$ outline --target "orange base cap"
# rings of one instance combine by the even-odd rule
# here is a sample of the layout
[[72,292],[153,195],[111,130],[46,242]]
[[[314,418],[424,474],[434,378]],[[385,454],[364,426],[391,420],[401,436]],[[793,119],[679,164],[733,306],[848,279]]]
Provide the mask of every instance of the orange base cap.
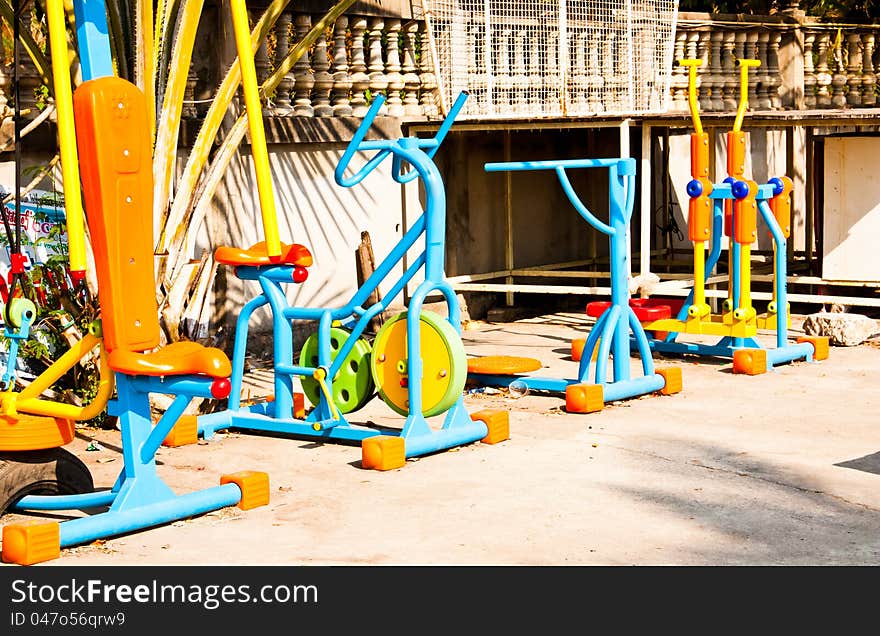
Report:
[[485,409],[470,415],[471,419],[475,421],[479,420],[485,423],[488,429],[487,435],[479,441],[483,443],[490,444],[495,444],[509,439],[509,412],[495,409]]
[[402,437],[380,435],[367,438],[362,441],[362,468],[385,471],[403,467],[406,463],[405,450],[405,441]]
[[[305,419],[305,397],[303,393],[293,392],[293,417],[296,419]],[[274,394],[271,398],[274,399]]]
[[588,413],[600,411],[604,408],[604,393],[602,385],[596,384],[573,384],[566,387],[566,411],[573,413]]
[[183,415],[177,421],[169,433],[163,441],[163,446],[172,447],[194,444],[198,443],[198,433],[197,416],[193,415]]
[[740,374],[755,375],[764,374],[767,370],[767,363],[766,350],[762,349],[741,349],[734,351],[733,362],[733,373]]
[[54,559],[60,557],[60,527],[58,522],[31,522],[33,523],[11,524],[2,528],[2,553],[0,557],[4,562],[22,565],[29,565]]
[[237,507],[243,510],[248,510],[268,504],[270,499],[269,488],[269,477],[267,473],[258,471],[241,471],[236,473],[221,475],[220,484],[234,483],[238,485],[242,492],[242,496]]
[[808,343],[813,345],[814,351],[813,359],[817,361],[827,359],[829,356],[829,338],[825,336],[802,336],[797,338],[797,343]]
[[666,367],[662,368],[657,368],[655,372],[665,378],[665,386],[659,391],[663,395],[668,395],[677,393],[681,391],[683,387],[682,376],[682,372],[680,367]]

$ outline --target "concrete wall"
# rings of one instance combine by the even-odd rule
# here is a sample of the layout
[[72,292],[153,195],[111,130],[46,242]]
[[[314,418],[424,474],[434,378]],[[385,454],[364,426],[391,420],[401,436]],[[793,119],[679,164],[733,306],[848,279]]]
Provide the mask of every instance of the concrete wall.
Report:
[[[437,156],[446,183],[449,203],[447,242],[447,274],[451,276],[494,271],[505,267],[506,235],[505,172],[486,173],[483,165],[488,162],[613,157],[620,156],[617,128],[500,132],[451,132]],[[510,172],[513,225],[514,267],[528,267],[591,257],[595,248],[597,255],[607,254],[607,242],[584,221],[569,202],[553,171]],[[601,219],[608,219],[608,175],[604,169],[571,170],[569,176],[575,189],[589,208]],[[505,158],[505,133],[510,135],[510,156]]]
[[[305,245],[315,257],[306,283],[287,286],[287,297],[292,304],[302,307],[337,307],[346,304],[358,289],[355,254],[363,231],[370,233],[377,264],[388,254],[404,232],[404,205],[401,187],[391,179],[391,161],[386,161],[358,185],[348,188],[337,185],[332,174],[346,147],[344,143],[328,144],[270,144],[269,150],[281,240]],[[196,253],[222,245],[247,247],[264,239],[252,159],[248,147],[244,147],[231,167],[216,198],[216,208],[197,233],[203,239],[196,245]],[[226,289],[215,308],[215,318],[231,327],[242,304],[259,292],[258,283],[237,280],[230,270],[219,274]],[[271,330],[269,310],[260,310],[253,318],[251,328],[256,331]],[[388,278],[393,281],[403,273],[399,264]],[[365,160],[357,156],[352,163],[352,170],[357,170]],[[409,205],[418,207],[418,200],[414,198]],[[389,289],[389,285],[380,286],[380,292]],[[417,191],[411,190],[413,197],[417,197]]]

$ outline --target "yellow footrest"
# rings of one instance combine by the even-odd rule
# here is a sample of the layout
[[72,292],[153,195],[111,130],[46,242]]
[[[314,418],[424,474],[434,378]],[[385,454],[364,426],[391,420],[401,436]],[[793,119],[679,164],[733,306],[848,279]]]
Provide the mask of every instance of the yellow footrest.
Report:
[[494,409],[486,409],[470,415],[471,419],[475,421],[479,420],[485,423],[488,429],[487,435],[479,441],[483,443],[490,444],[495,444],[509,439],[509,414],[507,411]]
[[362,441],[362,468],[380,470],[384,471],[403,467],[406,463],[405,450],[405,441],[402,437],[380,435],[367,438]]
[[746,338],[756,336],[758,327],[755,320],[736,321],[731,324],[725,323],[725,317],[730,315],[729,313],[724,316],[713,315],[702,319],[696,318],[683,321],[672,319],[663,319],[650,322],[642,323],[644,329],[650,331],[661,331],[699,335],[708,335]]
[[236,473],[221,475],[220,484],[234,483],[238,485],[242,492],[242,496],[237,507],[243,510],[248,510],[268,504],[270,499],[269,482],[269,477],[267,473],[258,471],[241,471]]
[[574,413],[588,413],[600,411],[604,408],[604,393],[602,385],[598,384],[573,384],[566,387],[566,411]]
[[29,565],[54,559],[60,557],[60,527],[58,522],[32,522],[34,523],[11,524],[2,528],[2,553],[0,557],[4,562],[22,565]]

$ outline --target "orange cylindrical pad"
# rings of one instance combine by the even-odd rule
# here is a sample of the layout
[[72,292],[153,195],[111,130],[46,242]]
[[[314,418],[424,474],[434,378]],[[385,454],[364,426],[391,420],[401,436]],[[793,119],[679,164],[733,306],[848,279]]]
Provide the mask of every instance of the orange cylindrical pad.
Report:
[[705,241],[711,239],[712,209],[712,204],[709,198],[712,190],[712,183],[707,179],[698,179],[703,187],[701,196],[691,198],[689,203],[688,226],[688,233],[690,241]]
[[708,133],[693,133],[691,136],[691,174],[693,178],[702,180],[708,178],[709,172],[709,143]]
[[791,193],[793,189],[793,181],[787,176],[781,178],[783,185],[783,192],[770,199],[769,204],[771,210],[776,220],[779,225],[783,235],[786,239],[790,237],[791,231]]
[[727,135],[727,167],[728,175],[737,178],[741,178],[745,170],[745,151],[746,149],[744,132],[729,132]]
[[758,212],[757,207],[756,197],[758,189],[757,183],[753,181],[747,181],[749,188],[749,193],[747,197],[734,202],[735,230],[733,238],[737,243],[744,244],[751,244],[756,240],[757,234],[757,216]]

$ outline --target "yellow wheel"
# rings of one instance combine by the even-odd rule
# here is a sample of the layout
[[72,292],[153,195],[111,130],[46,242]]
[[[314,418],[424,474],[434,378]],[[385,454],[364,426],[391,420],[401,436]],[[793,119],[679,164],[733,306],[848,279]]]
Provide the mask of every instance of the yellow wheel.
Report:
[[402,312],[384,324],[377,334],[373,344],[373,353],[370,359],[371,372],[380,396],[392,409],[402,415],[409,415],[407,364],[408,355],[420,355],[422,363],[422,379],[421,390],[422,412],[425,418],[445,412],[460,398],[467,378],[467,357],[460,337],[453,326],[444,318],[432,312],[424,311],[420,315],[420,351],[410,352],[408,348],[406,312]]

